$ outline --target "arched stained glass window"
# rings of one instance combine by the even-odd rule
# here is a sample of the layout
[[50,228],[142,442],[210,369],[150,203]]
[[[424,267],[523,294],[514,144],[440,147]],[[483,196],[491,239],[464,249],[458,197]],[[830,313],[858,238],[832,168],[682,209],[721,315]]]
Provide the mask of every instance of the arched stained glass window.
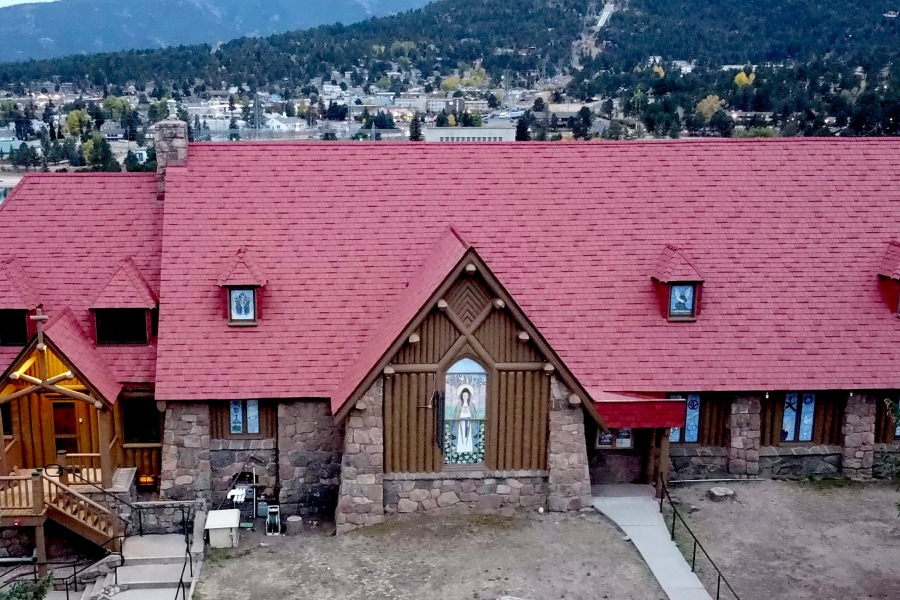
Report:
[[445,462],[449,464],[478,464],[484,462],[485,444],[485,425],[487,401],[487,372],[480,364],[469,358],[461,358],[447,370],[445,378],[444,420],[443,445]]

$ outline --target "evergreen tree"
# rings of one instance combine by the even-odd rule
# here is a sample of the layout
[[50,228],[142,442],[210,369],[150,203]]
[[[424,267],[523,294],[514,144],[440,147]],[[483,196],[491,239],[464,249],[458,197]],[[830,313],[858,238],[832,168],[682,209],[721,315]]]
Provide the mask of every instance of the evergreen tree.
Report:
[[417,142],[423,141],[423,135],[422,131],[420,118],[417,112],[413,117],[410,127],[410,135],[409,137],[410,141]]
[[528,121],[524,115],[518,119],[516,127],[515,140],[518,141],[531,141],[531,134],[530,134]]

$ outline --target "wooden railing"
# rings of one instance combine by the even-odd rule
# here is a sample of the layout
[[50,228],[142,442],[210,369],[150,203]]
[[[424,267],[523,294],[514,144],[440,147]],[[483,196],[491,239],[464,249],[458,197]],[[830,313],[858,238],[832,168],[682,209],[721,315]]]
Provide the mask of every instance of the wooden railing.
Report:
[[21,450],[21,444],[18,437],[10,436],[4,436],[5,446],[5,451],[4,455],[7,469],[9,469],[9,473],[0,473],[0,475],[8,475],[16,469],[22,463]]
[[160,472],[161,464],[161,443],[127,443],[123,445],[124,456],[123,465],[127,467],[136,467],[139,476],[149,476],[158,477]]
[[2,476],[0,479],[0,508],[4,509],[27,510],[33,508],[33,493],[31,487],[32,476]]
[[47,494],[45,500],[47,504],[67,514],[101,532],[111,537],[115,536],[118,516],[114,514],[108,509],[85,496],[73,490],[62,485],[56,480],[42,473],[43,479],[47,488]]
[[101,467],[101,453],[70,453],[66,455],[66,467],[81,474],[82,477],[92,483],[102,484]]

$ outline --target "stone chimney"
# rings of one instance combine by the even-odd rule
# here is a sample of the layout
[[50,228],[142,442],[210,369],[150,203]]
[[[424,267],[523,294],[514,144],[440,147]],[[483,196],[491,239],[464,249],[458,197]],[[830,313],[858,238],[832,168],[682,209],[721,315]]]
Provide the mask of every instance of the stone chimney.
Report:
[[168,166],[179,166],[187,163],[188,125],[177,118],[177,105],[175,101],[170,99],[168,103],[168,118],[155,124],[155,146],[157,162],[157,197],[161,202],[165,196],[166,171]]

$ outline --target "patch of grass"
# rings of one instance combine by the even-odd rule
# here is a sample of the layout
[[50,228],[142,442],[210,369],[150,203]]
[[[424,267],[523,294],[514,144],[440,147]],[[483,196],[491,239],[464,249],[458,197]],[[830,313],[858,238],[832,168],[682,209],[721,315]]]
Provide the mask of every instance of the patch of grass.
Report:
[[238,558],[249,555],[252,551],[249,549],[243,549],[239,550],[220,548],[210,548],[206,554],[205,559],[206,564],[211,565],[219,565],[231,559]]
[[824,492],[842,489],[858,489],[865,486],[864,482],[843,478],[829,478],[816,477],[812,478],[807,478],[799,480],[799,484],[801,488]]

